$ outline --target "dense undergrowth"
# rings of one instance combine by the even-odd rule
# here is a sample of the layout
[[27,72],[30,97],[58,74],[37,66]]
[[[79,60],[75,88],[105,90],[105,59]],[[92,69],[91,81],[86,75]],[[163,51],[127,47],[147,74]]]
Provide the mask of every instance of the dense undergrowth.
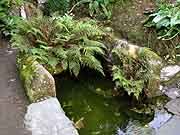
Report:
[[[145,25],[146,27],[153,28],[155,29],[158,35],[158,39],[165,40],[173,40],[175,38],[180,36],[180,2],[178,1],[173,4],[164,2],[160,3],[157,5],[157,9],[153,12],[152,13],[148,13],[149,18],[146,20]],[[178,43],[176,46],[177,52],[176,56],[178,57],[180,56],[179,51],[180,53],[179,47],[180,49],[180,45]]]
[[65,70],[69,70],[71,74],[78,76],[81,67],[88,67],[96,70],[104,74],[103,69],[100,61],[95,57],[98,55],[104,55],[104,49],[106,48],[103,43],[100,42],[104,34],[103,30],[98,26],[94,20],[78,20],[80,21],[75,20],[70,16],[66,15],[62,17],[57,17],[55,16],[51,17],[47,17],[39,16],[30,20],[25,20],[20,22],[17,26],[18,31],[12,35],[12,45],[20,50],[21,53],[24,54],[31,55],[37,59],[41,64],[45,64],[50,71],[56,70],[56,67],[61,68],[63,72]]
[[79,8],[82,10],[84,10],[86,7],[87,9],[85,13],[88,14],[89,17],[95,18],[110,19],[112,15],[112,4],[116,1],[114,0],[48,0],[45,4],[45,8],[44,10],[45,14],[51,14],[55,12],[57,12],[61,14],[62,16],[65,13],[71,14],[69,13],[77,14],[73,11]]
[[0,3],[0,28],[3,33],[5,36],[9,36],[11,32],[15,30],[16,28],[16,24],[22,19],[18,16],[16,16],[11,13],[11,9],[12,5],[17,5],[17,6],[21,4],[22,0],[1,0]]
[[151,68],[149,67],[145,58],[143,58],[144,56],[143,52],[144,52],[146,48],[142,49],[144,50],[139,51],[141,58],[137,59],[132,57],[127,54],[125,49],[118,49],[114,48],[112,51],[112,55],[114,56],[114,61],[112,69],[113,81],[115,81],[116,89],[121,89],[123,88],[126,92],[127,90],[128,95],[132,95],[132,94],[138,99],[142,93],[148,81],[151,76]]

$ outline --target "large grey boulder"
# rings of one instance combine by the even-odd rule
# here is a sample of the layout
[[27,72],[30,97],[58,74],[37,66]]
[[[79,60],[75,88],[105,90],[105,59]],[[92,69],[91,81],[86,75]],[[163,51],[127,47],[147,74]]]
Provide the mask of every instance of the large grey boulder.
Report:
[[21,65],[19,66],[20,72],[21,77],[24,83],[24,86],[28,97],[30,101],[31,102],[35,102],[39,100],[40,99],[51,96],[51,97],[55,97],[56,96],[55,83],[53,76],[40,64],[36,61],[30,57],[21,62]]
[[178,65],[168,65],[161,69],[161,78],[162,88],[162,92],[167,96],[172,99],[175,99],[180,97],[180,66]]
[[56,98],[50,98],[43,101],[36,103],[32,103],[32,104],[28,106],[27,112],[25,116],[25,125],[29,131],[30,130],[32,133],[32,135],[78,135],[78,133],[74,126],[73,127],[73,122],[68,119],[65,115],[64,111],[62,110],[61,106]]

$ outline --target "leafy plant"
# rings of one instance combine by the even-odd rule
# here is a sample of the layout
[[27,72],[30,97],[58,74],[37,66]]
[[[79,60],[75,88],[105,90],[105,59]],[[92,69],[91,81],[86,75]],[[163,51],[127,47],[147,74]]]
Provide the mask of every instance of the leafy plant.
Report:
[[68,10],[70,6],[70,0],[47,0],[46,4],[45,2],[45,7],[44,12],[47,14],[52,14],[50,13],[58,12],[62,15],[65,15],[63,14],[67,13]]
[[[145,25],[146,27],[155,28],[157,32],[158,36],[159,39],[166,40],[172,40],[174,38],[179,36],[180,34],[180,1],[177,0],[175,4],[171,4],[166,2],[163,2],[159,4],[157,9],[152,13],[149,14],[149,17],[145,23]],[[171,56],[173,59],[179,57],[179,54],[174,53],[173,56]],[[179,50],[179,46],[177,45],[176,49],[174,46],[174,52],[178,52],[176,51]]]
[[69,14],[73,12],[73,11],[76,7],[81,6],[81,5],[86,7],[87,5],[88,10],[88,14],[92,17],[102,17],[106,19],[110,19],[112,14],[112,4],[113,2],[114,4],[115,0],[48,0],[45,4],[45,6],[44,10],[45,14],[51,14],[57,12],[58,12],[62,15],[66,14],[65,13]]
[[5,20],[7,16],[8,12],[9,4],[8,0],[4,0],[0,1],[0,28],[4,27],[5,25]]
[[179,30],[180,22],[180,2],[176,2],[175,4],[164,3],[159,5],[158,9],[154,11],[155,12],[149,14],[149,17],[145,23],[145,26],[148,27],[152,27],[156,28],[156,29],[158,33],[159,39],[168,40],[172,39],[180,34],[180,28]]
[[1,0],[0,3],[0,28],[2,32],[3,30],[4,35],[8,36],[12,30],[16,29],[16,25],[20,19],[20,17],[16,16],[9,15],[9,11],[11,3],[12,4],[20,4],[20,2],[21,0],[14,1],[12,0]]
[[83,2],[88,4],[89,11],[89,15],[92,17],[102,16],[104,18],[110,19],[112,15],[111,7],[113,2],[115,1],[113,0],[83,0],[85,1]]
[[105,45],[100,42],[104,34],[103,30],[98,26],[94,20],[75,20],[70,16],[66,15],[62,17],[55,17],[57,16],[49,17],[44,17],[40,16],[31,20],[25,20],[18,24],[17,28],[18,32],[14,33],[12,37],[12,45],[20,50],[21,54],[29,54],[35,57],[40,62],[45,65],[49,69],[54,72],[58,68],[63,69],[61,71],[68,70],[77,77],[79,72],[82,67],[86,67],[94,69],[98,71],[103,74],[103,69],[100,62],[96,56],[104,56]]
[[113,62],[112,71],[113,80],[115,83],[117,89],[122,89],[126,91],[129,95],[133,95],[138,99],[140,94],[142,93],[146,83],[147,83],[151,73],[150,74],[150,69],[147,64],[145,60],[145,58],[143,58],[143,56],[137,59],[132,57],[127,54],[127,50],[115,48],[112,51],[113,58]]
[[112,69],[113,81],[115,81],[115,84],[117,88],[121,88],[122,90],[122,88],[126,91],[127,91],[129,95],[134,94],[134,96],[138,99],[139,96],[143,89],[144,83],[142,80],[136,80],[138,81],[130,80],[126,79],[122,69],[120,69],[122,68],[116,65],[114,65]]
[[[33,66],[35,65],[33,65],[36,59],[32,57],[25,56],[21,59],[19,59],[17,60],[20,71],[21,70],[20,74],[20,78],[25,81],[27,82],[33,79],[34,72],[36,68]],[[29,84],[31,83],[26,83]]]

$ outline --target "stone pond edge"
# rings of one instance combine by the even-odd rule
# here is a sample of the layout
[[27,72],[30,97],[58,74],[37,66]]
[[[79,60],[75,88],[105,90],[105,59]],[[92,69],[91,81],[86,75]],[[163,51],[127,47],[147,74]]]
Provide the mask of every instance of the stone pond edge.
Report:
[[[62,110],[60,113],[62,112],[63,113],[58,115],[62,115],[67,122],[67,123],[71,123],[69,126],[69,130],[71,130],[72,135],[78,135],[78,132],[74,126],[72,121],[66,116],[62,108],[60,102],[57,100],[56,95],[56,90],[55,81],[52,75],[40,64],[36,61],[29,57],[19,60],[17,57],[17,66],[19,70],[19,74],[25,90],[25,92],[30,102],[30,103],[27,108],[27,113],[28,113],[30,105],[31,106],[37,103],[37,104],[45,101],[46,102],[49,98],[54,99],[58,102],[59,102],[59,110]],[[64,129],[67,129],[66,125],[59,125],[62,127],[64,126]],[[25,121],[25,126],[28,130],[28,126]],[[33,135],[33,131],[32,132],[31,130],[32,134]],[[27,114],[24,116],[26,117]],[[58,104],[57,102],[56,106]],[[35,120],[30,120],[33,121]]]

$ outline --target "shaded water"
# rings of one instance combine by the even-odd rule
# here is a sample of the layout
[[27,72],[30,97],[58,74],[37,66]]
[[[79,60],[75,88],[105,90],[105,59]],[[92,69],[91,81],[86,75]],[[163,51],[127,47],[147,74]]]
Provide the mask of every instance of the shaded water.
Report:
[[95,78],[92,76],[88,75],[88,77],[86,76],[81,76],[79,80],[67,79],[63,77],[64,78],[59,78],[56,83],[58,84],[57,89],[59,101],[60,101],[62,106],[68,117],[72,119],[75,122],[83,118],[84,120],[82,121],[84,125],[84,127],[79,130],[80,135],[112,135],[116,133],[118,127],[121,126],[125,125],[127,120],[128,120],[128,116],[124,113],[127,103],[121,102],[120,102],[116,99],[112,98],[109,92],[113,87],[113,85],[111,81],[105,79],[99,78]]
[[78,79],[74,79],[61,75],[56,77],[57,91],[57,95],[60,102],[66,114],[69,118],[75,122],[80,120],[80,125],[81,129],[79,131],[79,135],[155,135],[155,130],[162,126],[170,117],[167,113],[158,113],[160,112],[155,113],[155,117],[152,121],[152,116],[147,116],[137,113],[133,111],[130,111],[132,106],[130,102],[131,100],[126,97],[120,97],[114,98],[116,97],[111,96],[111,91],[113,88],[113,83],[109,80],[98,76],[94,77],[95,75],[90,73],[86,74],[82,73]]

